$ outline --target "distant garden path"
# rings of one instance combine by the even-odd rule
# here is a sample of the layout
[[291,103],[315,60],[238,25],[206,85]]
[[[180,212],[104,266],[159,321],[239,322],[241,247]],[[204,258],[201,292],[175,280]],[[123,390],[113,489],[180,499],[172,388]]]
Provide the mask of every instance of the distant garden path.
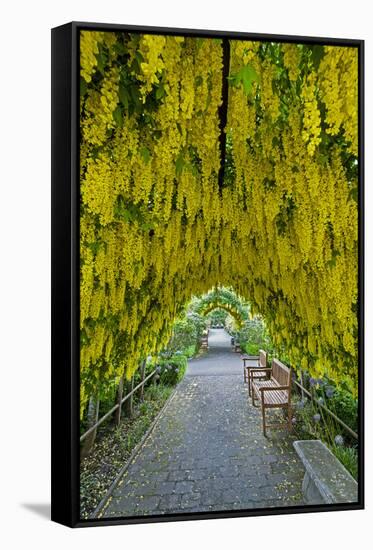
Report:
[[134,458],[105,504],[98,513],[98,517],[109,517],[226,510],[237,510],[302,504],[301,487],[304,470],[292,447],[292,439],[284,432],[270,430],[268,439],[262,435],[260,411],[252,406],[247,400],[247,388],[243,381],[242,362],[240,355],[231,351],[229,335],[222,329],[212,329],[209,338],[209,351],[202,356],[189,362],[187,373],[163,411],[154,429]]

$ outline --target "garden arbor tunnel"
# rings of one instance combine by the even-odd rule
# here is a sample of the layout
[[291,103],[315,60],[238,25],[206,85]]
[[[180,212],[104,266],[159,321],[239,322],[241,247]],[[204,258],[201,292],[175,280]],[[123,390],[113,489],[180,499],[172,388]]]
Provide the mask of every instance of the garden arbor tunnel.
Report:
[[253,313],[262,313],[274,343],[283,347],[294,367],[299,365],[317,376],[327,373],[337,382],[342,379],[355,389],[357,376],[357,140],[357,90],[350,84],[357,82],[357,48],[338,46],[317,46],[232,40],[228,50],[221,39],[144,35],[134,33],[81,31],[81,212],[80,216],[81,254],[81,410],[97,387],[125,375],[130,378],[143,358],[167,345],[173,321],[190,298],[221,284],[235,289],[240,296],[250,300]]
[[201,315],[206,316],[211,312],[218,309],[222,309],[226,311],[227,313],[233,317],[239,327],[243,325],[243,319],[240,313],[235,309],[225,304],[221,304],[217,303],[215,304],[211,304],[205,309],[200,312]]
[[197,313],[203,316],[207,316],[211,312],[217,309],[222,309],[224,310],[235,319],[238,327],[243,325],[244,321],[248,319],[249,305],[245,303],[230,289],[220,287],[212,290],[208,293],[200,298],[200,300],[195,310]]

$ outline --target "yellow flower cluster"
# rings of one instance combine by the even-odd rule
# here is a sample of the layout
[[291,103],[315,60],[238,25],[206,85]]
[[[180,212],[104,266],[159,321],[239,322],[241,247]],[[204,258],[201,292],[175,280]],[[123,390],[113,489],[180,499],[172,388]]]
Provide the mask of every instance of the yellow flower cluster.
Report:
[[165,65],[161,55],[166,43],[166,39],[164,36],[146,35],[145,34],[141,42],[141,46],[139,51],[144,60],[141,64],[141,74],[138,78],[145,83],[141,88],[141,94],[144,102],[146,94],[151,91],[153,85],[159,83],[159,76],[165,67]]
[[358,120],[357,116],[358,104],[358,53],[356,48],[350,47],[345,47],[327,46],[325,49],[325,54],[320,64],[319,73],[319,82],[321,97],[326,106],[326,114],[327,132],[332,135],[338,134],[341,129],[345,132],[345,136],[349,143],[349,151],[356,156],[358,151]]
[[99,52],[99,48],[98,46],[99,42],[102,42],[104,33],[100,32],[90,31],[82,31],[80,35],[80,59],[81,75],[87,83],[91,82],[92,75],[97,66],[97,55]]
[[315,73],[310,73],[305,80],[302,89],[303,111],[303,130],[302,135],[303,139],[307,144],[308,153],[313,156],[317,147],[321,141],[320,137],[321,129],[320,125],[321,123],[321,118],[317,103],[315,81],[316,83],[316,77]]
[[[112,114],[119,104],[119,74],[133,69],[116,63],[116,41],[132,39],[112,34],[110,42],[105,35],[105,47],[109,53],[104,79],[88,87],[82,104],[81,181],[81,407],[82,413],[92,392],[123,374],[130,378],[143,358],[160,350],[168,342],[173,321],[193,295],[202,294],[217,285],[231,286],[252,304],[252,312],[263,314],[274,341],[289,354],[294,367],[308,368],[315,375],[327,373],[337,381],[343,379],[356,389],[357,209],[350,192],[354,182],[348,177],[338,143],[332,145],[326,158],[320,151],[321,114],[318,109],[317,93],[326,104],[329,129],[342,128],[351,148],[358,117],[351,95],[343,104],[344,119],[339,123],[329,105],[332,90],[323,80],[331,78],[330,61],[334,54],[327,47],[318,71],[309,71],[301,83],[301,93],[295,94],[294,81],[300,82],[301,46],[280,45],[275,61],[260,42],[231,41],[231,74],[249,64],[260,78],[254,82],[249,96],[241,86],[229,86],[227,144],[232,160],[231,175],[219,190],[217,178],[220,166],[219,125],[222,85],[222,46],[220,40],[166,37],[142,35],[136,43],[142,59],[137,77],[139,97],[145,101],[142,113],[122,110],[122,124],[117,125]],[[286,111],[280,111],[281,98],[274,85],[282,63],[292,89],[286,97]],[[95,39],[81,41],[85,75],[94,71]],[[341,52],[336,65],[355,70],[353,52]],[[163,90],[148,111],[146,96],[162,83]],[[339,72],[338,85],[343,88],[348,84]],[[338,97],[344,97],[344,90],[338,89]]]
[[291,82],[295,82],[299,75],[299,60],[300,62],[299,55],[300,51],[299,50],[299,46],[295,44],[283,44],[282,48],[284,59],[284,65],[288,71],[289,78]]

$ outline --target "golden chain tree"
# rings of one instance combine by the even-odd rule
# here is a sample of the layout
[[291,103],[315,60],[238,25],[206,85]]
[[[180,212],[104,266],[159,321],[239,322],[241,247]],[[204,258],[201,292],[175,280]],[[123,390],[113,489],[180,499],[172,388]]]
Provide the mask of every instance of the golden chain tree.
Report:
[[306,368],[314,375],[327,374],[337,382],[344,379],[355,392],[357,373],[357,106],[357,49],[351,47],[315,46],[230,40],[230,69],[224,183],[219,187],[218,176],[221,163],[219,109],[222,103],[223,40],[106,32],[81,31],[81,405],[83,411],[89,396],[107,381],[133,374],[142,358],[164,347],[170,337],[172,322],[188,299],[219,285],[230,286],[251,303],[252,311],[263,314],[274,342],[289,355],[294,367]]

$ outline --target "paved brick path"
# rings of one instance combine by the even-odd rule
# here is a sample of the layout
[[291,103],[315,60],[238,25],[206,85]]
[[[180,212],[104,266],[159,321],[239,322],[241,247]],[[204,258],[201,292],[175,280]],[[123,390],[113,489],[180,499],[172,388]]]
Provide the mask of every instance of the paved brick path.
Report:
[[228,335],[223,330],[215,329],[209,338],[210,351],[203,356],[190,362],[187,373],[163,412],[155,428],[132,462],[115,489],[99,517],[111,517],[173,513],[247,509],[301,504],[301,484],[304,471],[292,447],[292,439],[284,432],[272,431],[266,439],[262,434],[260,411],[249,404],[247,397],[247,389],[243,382],[242,359],[230,350]]

